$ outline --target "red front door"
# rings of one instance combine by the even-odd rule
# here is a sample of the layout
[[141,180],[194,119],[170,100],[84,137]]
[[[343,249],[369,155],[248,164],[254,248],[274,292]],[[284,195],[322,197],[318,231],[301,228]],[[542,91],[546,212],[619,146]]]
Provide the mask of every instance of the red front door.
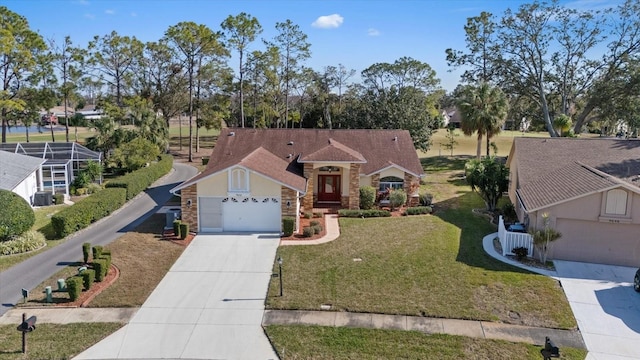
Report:
[[340,202],[341,198],[340,181],[340,175],[318,175],[318,201],[331,202]]

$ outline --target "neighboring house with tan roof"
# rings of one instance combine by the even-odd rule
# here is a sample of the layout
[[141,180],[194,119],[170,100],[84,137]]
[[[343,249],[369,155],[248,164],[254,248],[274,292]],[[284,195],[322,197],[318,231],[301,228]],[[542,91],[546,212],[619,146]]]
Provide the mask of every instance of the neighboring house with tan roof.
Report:
[[510,172],[509,197],[515,207],[519,220],[528,227],[543,228],[542,214],[549,214],[550,225],[561,233],[562,237],[553,243],[548,257],[557,259],[630,266],[640,266],[640,166],[640,140],[606,139],[531,138],[515,138],[507,162]]
[[284,129],[227,129],[222,130],[213,150],[207,167],[204,171],[171,190],[181,193],[182,218],[191,228],[200,232],[231,231],[257,231],[280,232],[282,216],[297,216],[302,211],[310,211],[317,206],[338,206],[351,209],[359,209],[359,190],[361,186],[373,186],[377,188],[402,188],[409,194],[412,201],[417,202],[417,185],[424,174],[409,132],[405,130],[362,130]]

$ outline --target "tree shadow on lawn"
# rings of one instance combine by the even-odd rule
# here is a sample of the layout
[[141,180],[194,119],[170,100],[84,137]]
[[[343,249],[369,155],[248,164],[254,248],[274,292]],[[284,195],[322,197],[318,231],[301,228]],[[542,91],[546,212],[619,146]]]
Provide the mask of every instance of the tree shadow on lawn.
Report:
[[456,261],[464,263],[470,266],[483,268],[487,270],[516,272],[519,273],[530,273],[529,271],[506,264],[493,258],[484,251],[482,241],[485,236],[497,231],[496,226],[490,223],[487,218],[473,213],[472,208],[479,208],[484,206],[483,202],[479,201],[479,196],[472,192],[467,192],[459,196],[434,204],[435,211],[433,215],[459,228],[461,232],[459,242],[459,246]]
[[429,171],[448,171],[464,169],[464,166],[468,160],[474,158],[474,156],[461,155],[452,157],[448,156],[440,156],[426,157],[420,158],[421,165],[425,169],[429,169]]

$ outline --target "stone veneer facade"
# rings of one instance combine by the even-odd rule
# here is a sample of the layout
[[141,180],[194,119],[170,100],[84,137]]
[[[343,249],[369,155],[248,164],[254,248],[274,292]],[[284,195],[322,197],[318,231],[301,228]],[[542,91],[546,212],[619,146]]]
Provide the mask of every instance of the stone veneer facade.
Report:
[[[284,186],[281,186],[281,211],[282,217],[297,217],[296,206],[296,201],[298,192]],[[287,202],[289,202],[289,206],[287,206]]]
[[304,163],[303,175],[307,180],[307,191],[303,199],[302,205],[306,211],[312,211],[313,207],[314,199],[313,188],[314,190],[313,167],[313,163]]
[[[198,230],[198,216],[197,211],[198,207],[197,184],[194,184],[190,186],[181,190],[181,196],[182,222],[189,224],[189,230],[195,232]],[[191,200],[191,205],[187,207],[187,201]]]
[[359,209],[359,203],[360,165],[359,163],[353,163],[350,165],[349,176],[349,194],[348,209]]
[[413,195],[411,189],[413,185],[419,188],[419,179],[413,175],[405,172],[403,188],[407,195],[407,206],[419,206],[419,193],[416,188]]
[[379,191],[380,181],[380,174],[378,173],[371,175],[371,185],[375,190],[377,192]]

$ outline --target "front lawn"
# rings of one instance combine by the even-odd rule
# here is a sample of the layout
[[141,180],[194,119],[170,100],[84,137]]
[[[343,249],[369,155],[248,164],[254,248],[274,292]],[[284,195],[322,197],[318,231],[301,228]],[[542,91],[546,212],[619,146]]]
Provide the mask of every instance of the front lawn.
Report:
[[482,248],[482,237],[497,230],[485,218],[472,214],[471,209],[483,207],[480,197],[472,192],[460,177],[459,170],[446,169],[436,175],[430,174],[435,183],[426,185],[424,190],[436,193],[434,215],[392,218],[340,219],[341,236],[333,242],[316,246],[288,246],[279,248],[278,253],[284,260],[283,269],[284,296],[280,298],[277,278],[271,281],[267,307],[277,309],[300,309],[319,310],[321,305],[331,305],[331,310],[394,314],[480,320],[556,328],[573,329],[576,323],[565,296],[557,281],[507,265],[486,255]]
[[[440,334],[429,335],[414,331],[382,330],[351,328],[308,326],[279,326],[274,325],[266,327],[266,332],[281,359],[425,359],[436,359],[441,360],[452,359],[475,359],[479,360],[500,359],[541,359],[540,347],[527,344]],[[587,352],[583,350],[562,347],[561,354],[563,359],[584,359]]]
[[16,330],[17,325],[0,325],[0,360],[23,360],[34,359],[49,360],[69,359],[77,355],[124,325],[120,323],[73,323],[71,324],[37,324],[37,329],[27,335],[27,354],[21,354],[21,340],[22,334]]

